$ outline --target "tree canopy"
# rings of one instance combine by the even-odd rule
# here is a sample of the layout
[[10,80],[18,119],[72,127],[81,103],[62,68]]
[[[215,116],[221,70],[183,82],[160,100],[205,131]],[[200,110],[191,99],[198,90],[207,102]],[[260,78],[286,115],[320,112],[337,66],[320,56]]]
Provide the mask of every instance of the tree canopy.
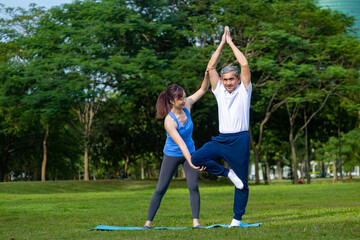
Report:
[[[0,11],[9,13],[10,18],[0,20],[0,92],[1,160],[0,181],[8,180],[10,173],[17,175],[26,173],[29,179],[38,180],[42,171],[42,179],[104,178],[130,174],[134,177],[156,177],[161,164],[165,133],[162,121],[155,120],[155,105],[158,95],[169,85],[174,82],[182,85],[188,95],[199,89],[207,63],[218,44],[225,25],[229,26],[234,42],[248,59],[251,71],[253,88],[251,111],[251,142],[257,184],[260,163],[269,168],[269,161],[280,166],[291,165],[294,183],[298,182],[298,168],[306,151],[308,164],[310,159],[311,142],[318,141],[324,144],[319,150],[331,152],[326,146],[335,151],[332,139],[347,135],[342,152],[345,158],[339,160],[349,169],[358,164],[359,149],[351,145],[359,128],[359,90],[360,47],[359,40],[351,35],[354,19],[341,13],[319,8],[313,0],[298,1],[292,0],[271,1],[261,0],[238,1],[232,0],[211,1],[166,1],[85,0],[63,5],[45,10],[34,5],[28,10],[11,9],[2,6]],[[195,126],[193,136],[197,149],[218,132],[217,105],[210,91],[194,107],[192,115]],[[236,65],[236,60],[229,48],[225,48],[220,60],[219,69],[229,64]],[[338,120],[345,114],[350,120],[341,120],[344,124],[339,127]],[[347,152],[350,147],[354,153]],[[336,107],[339,111],[330,111]]]

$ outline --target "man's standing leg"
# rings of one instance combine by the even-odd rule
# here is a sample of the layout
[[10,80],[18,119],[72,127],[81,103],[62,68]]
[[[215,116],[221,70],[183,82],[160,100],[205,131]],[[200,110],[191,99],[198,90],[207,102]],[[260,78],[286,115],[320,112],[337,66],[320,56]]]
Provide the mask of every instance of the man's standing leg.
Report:
[[229,143],[224,146],[224,158],[238,177],[240,178],[244,185],[243,189],[235,188],[234,204],[233,208],[234,214],[234,220],[234,225],[240,224],[240,221],[245,213],[245,210],[247,205],[249,192],[248,183],[248,177],[250,154],[250,141],[248,132],[241,132],[238,136]]

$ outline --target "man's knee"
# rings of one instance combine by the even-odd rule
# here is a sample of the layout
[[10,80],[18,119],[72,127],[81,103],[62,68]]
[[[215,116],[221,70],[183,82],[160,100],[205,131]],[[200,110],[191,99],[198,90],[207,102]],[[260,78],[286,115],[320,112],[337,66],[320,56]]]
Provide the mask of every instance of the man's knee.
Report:
[[197,151],[193,153],[191,157],[191,161],[193,165],[197,166],[201,165],[199,163],[200,157],[199,159],[199,155]]
[[197,166],[198,160],[196,152],[195,152],[191,155],[191,159],[192,165],[193,163],[196,167]]

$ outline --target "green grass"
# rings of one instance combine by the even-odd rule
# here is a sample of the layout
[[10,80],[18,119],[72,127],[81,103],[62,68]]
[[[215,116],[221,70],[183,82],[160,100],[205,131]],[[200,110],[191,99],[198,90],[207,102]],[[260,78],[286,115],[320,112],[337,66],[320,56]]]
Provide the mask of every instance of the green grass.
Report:
[[[142,227],[145,222],[149,203],[157,182],[155,180],[139,181],[104,180],[87,182],[79,181],[29,182],[0,183],[0,239],[186,239],[346,239],[360,239],[360,180],[343,183],[334,183],[319,180],[312,185],[292,185],[285,181],[268,186],[262,185],[250,185],[250,195],[246,213],[242,222],[251,223],[263,222],[259,228],[206,229],[131,231],[84,231],[99,225],[128,226]],[[216,224],[229,224],[233,215],[232,210],[234,191],[234,187],[226,181],[215,182],[205,181],[200,181],[201,205],[201,224],[205,226]],[[191,227],[192,223],[188,189],[184,180],[173,180],[163,200],[159,210],[153,222],[153,227],[167,226],[172,227]]]

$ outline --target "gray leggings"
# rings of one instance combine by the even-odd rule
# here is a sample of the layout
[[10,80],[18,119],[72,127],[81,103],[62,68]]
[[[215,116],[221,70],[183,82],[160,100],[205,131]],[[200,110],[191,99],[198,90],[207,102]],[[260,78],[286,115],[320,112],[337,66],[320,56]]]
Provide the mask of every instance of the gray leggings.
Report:
[[156,213],[160,205],[162,198],[166,192],[172,178],[179,164],[182,164],[184,169],[187,181],[188,188],[190,193],[190,203],[192,211],[192,215],[193,219],[199,219],[200,203],[200,195],[198,185],[198,172],[190,166],[184,157],[174,157],[168,156],[164,154],[164,156],[160,172],[159,180],[155,191],[151,199],[151,200],[148,212],[147,220],[153,221]]

